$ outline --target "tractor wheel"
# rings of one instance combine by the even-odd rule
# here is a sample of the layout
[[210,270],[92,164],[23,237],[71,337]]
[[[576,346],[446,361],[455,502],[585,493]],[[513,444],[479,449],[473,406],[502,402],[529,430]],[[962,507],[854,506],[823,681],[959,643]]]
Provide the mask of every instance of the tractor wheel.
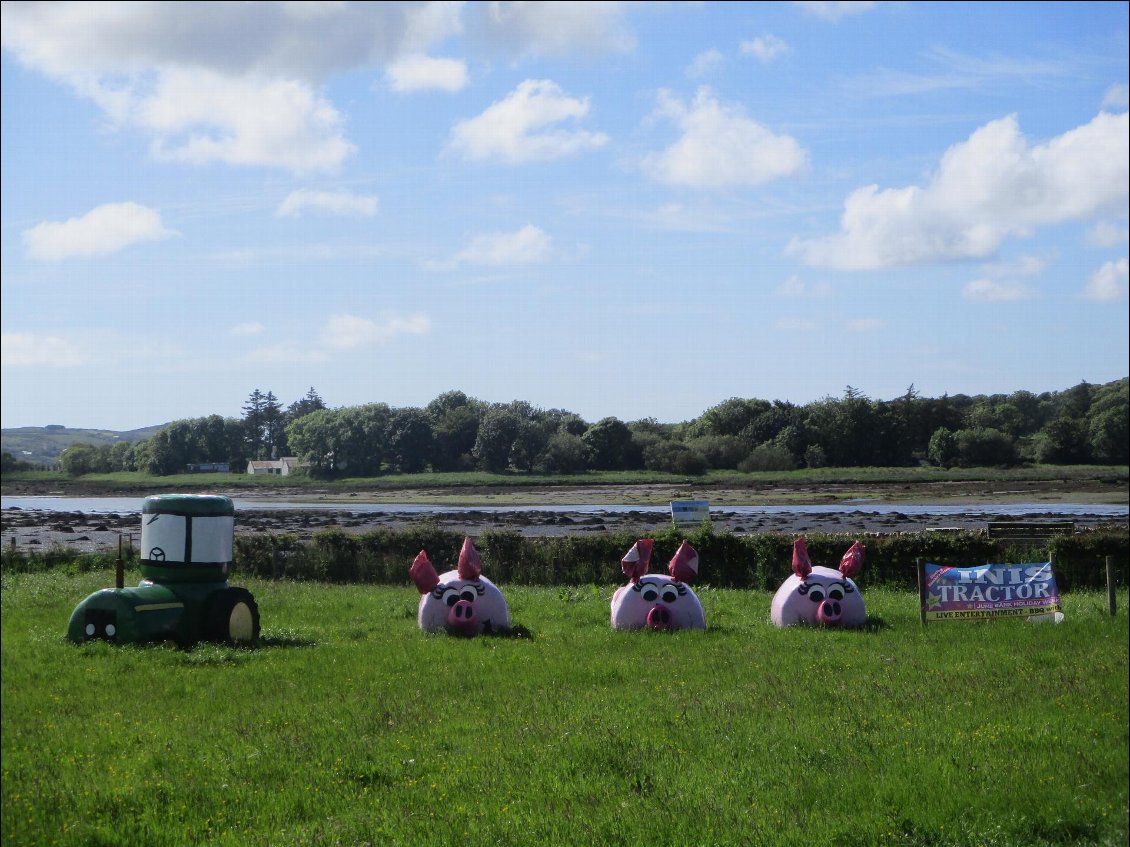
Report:
[[257,641],[260,634],[260,614],[256,603],[250,592],[242,588],[230,587],[215,593],[208,601],[204,615],[204,637],[210,641],[238,644],[249,644]]

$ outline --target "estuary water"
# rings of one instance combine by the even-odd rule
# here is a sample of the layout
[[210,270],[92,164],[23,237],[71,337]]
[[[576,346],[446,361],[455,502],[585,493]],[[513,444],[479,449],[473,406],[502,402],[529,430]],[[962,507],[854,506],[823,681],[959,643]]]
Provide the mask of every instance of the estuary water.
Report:
[[[1114,518],[1128,517],[1128,505],[1047,503],[987,503],[952,505],[925,505],[905,503],[875,502],[861,500],[828,505],[731,505],[711,507],[711,511],[742,516],[791,515],[801,514],[818,515],[858,513],[915,516],[975,515],[1016,517],[1085,515]],[[284,511],[331,511],[346,514],[376,514],[435,515],[459,513],[506,514],[521,513],[578,513],[583,514],[638,513],[669,514],[668,505],[606,504],[473,506],[385,503],[356,503],[232,498],[235,510]],[[143,498],[129,497],[0,496],[0,509],[101,514],[140,514]]]

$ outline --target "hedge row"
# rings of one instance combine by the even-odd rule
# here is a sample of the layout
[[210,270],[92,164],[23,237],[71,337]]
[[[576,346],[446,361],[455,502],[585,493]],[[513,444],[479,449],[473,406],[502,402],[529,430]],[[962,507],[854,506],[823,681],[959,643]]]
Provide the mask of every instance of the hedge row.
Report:
[[[255,535],[236,538],[236,570],[261,577],[351,583],[408,584],[408,568],[419,550],[425,549],[439,572],[454,568],[464,536],[443,530],[426,528],[349,534],[337,528],[320,531],[307,543],[287,535]],[[927,532],[861,536],[868,551],[859,584],[913,588],[916,584],[916,559],[959,567],[985,563],[1046,561],[1049,552],[1054,558],[1058,585],[1063,590],[1105,586],[1105,557],[1112,555],[1121,572],[1130,556],[1127,531],[1096,532],[1056,537],[1044,549],[989,539],[982,530],[952,533]],[[474,539],[482,558],[484,575],[498,584],[549,585],[615,584],[623,581],[620,559],[637,538],[629,533],[607,533],[579,536],[526,538],[513,530],[488,530]],[[684,537],[697,549],[700,559],[700,582],[717,587],[774,590],[790,573],[793,536],[774,533],[743,535],[715,532],[705,527],[685,534],[669,528],[654,534],[655,543],[651,571],[662,572]],[[856,537],[844,534],[808,534],[807,547],[813,562],[835,568]]]
[[[1059,589],[1102,588],[1105,584],[1105,559],[1112,556],[1123,581],[1130,552],[1130,533],[1124,530],[1091,532],[1052,538],[1046,548],[992,540],[982,531],[847,535],[816,533],[805,536],[813,563],[834,567],[857,536],[865,544],[867,553],[859,584],[915,588],[917,559],[959,567],[987,563],[1015,563],[1045,561],[1052,555]],[[233,572],[264,578],[341,583],[409,584],[408,568],[418,552],[425,549],[439,573],[454,568],[464,537],[459,534],[427,526],[403,530],[381,529],[361,535],[334,528],[318,531],[308,542],[286,533],[236,536]],[[578,536],[525,538],[513,530],[488,530],[474,539],[483,561],[483,574],[498,584],[547,585],[617,584],[624,580],[619,561],[637,538],[629,533],[606,533]],[[794,536],[775,533],[743,535],[717,533],[706,526],[688,533],[669,528],[656,533],[651,571],[662,573],[684,537],[697,549],[700,559],[700,582],[717,587],[774,590],[791,572],[791,550]],[[63,549],[29,554],[5,549],[0,561],[3,572],[38,571],[61,567],[89,570],[114,566],[114,554],[81,554]]]

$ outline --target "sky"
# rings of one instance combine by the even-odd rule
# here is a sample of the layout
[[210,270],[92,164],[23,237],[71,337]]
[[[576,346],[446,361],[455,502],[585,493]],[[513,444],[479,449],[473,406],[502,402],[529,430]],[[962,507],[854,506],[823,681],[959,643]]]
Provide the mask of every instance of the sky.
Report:
[[127,430],[212,414],[236,418],[255,388],[289,406],[313,387],[331,409],[381,401],[395,408],[424,406],[447,390],[598,419],[687,421],[734,396],[805,404],[853,390],[871,398],[1054,391],[1128,376],[1129,4],[1073,2],[495,3],[9,3],[2,3],[0,234],[2,424]]

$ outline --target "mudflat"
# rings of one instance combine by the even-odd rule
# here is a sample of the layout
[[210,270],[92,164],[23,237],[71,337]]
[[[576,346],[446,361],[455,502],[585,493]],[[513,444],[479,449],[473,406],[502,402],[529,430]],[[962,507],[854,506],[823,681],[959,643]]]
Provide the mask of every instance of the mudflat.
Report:
[[[1074,520],[1078,529],[1127,529],[1126,514],[1111,516],[1100,509],[1088,514],[1086,506],[1125,506],[1129,500],[1125,480],[1093,478],[955,482],[775,484],[730,486],[645,484],[580,486],[528,485],[339,490],[313,487],[282,488],[255,486],[200,492],[229,495],[238,500],[269,501],[271,508],[238,508],[236,515],[236,534],[287,533],[304,539],[330,526],[355,534],[382,528],[402,529],[425,524],[474,537],[488,530],[508,529],[526,536],[557,536],[621,531],[645,536],[670,525],[670,514],[663,507],[677,498],[709,500],[712,526],[719,532],[748,533],[773,532],[794,535],[814,533],[880,534],[945,529],[984,530],[990,520],[1013,518],[1005,512],[995,513],[993,508],[1019,504],[1048,504],[1048,510],[1032,520]],[[137,513],[73,512],[4,508],[1,515],[3,544],[25,550],[57,545],[85,551],[115,549],[121,538],[140,538],[140,518]],[[139,507],[145,495],[175,491],[150,487],[4,481],[3,496],[137,497]],[[426,514],[380,510],[380,504],[425,504],[434,508]],[[733,507],[775,507],[770,511],[738,514]],[[1055,505],[1072,505],[1070,514],[1055,511]],[[529,506],[553,506],[554,511],[530,511]],[[804,506],[821,506],[820,512],[802,511]],[[599,510],[602,505],[621,507],[614,510]]]

